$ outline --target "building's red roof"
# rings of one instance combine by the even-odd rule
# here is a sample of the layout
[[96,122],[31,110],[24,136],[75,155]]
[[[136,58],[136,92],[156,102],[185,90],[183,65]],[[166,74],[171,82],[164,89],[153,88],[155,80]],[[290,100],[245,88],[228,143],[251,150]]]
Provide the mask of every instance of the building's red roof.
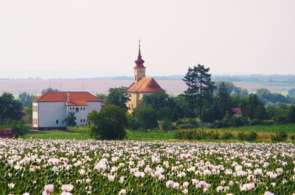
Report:
[[242,114],[241,108],[239,107],[234,107],[232,108],[231,109],[231,110],[235,117],[236,116],[241,116]]
[[87,105],[87,102],[99,102],[100,100],[95,96],[88,92],[49,92],[41,96],[37,99],[37,102],[63,102],[67,104],[68,105],[74,105],[83,106]]
[[164,92],[164,91],[160,86],[154,79],[149,77],[145,77],[138,81],[131,84],[128,89],[128,92],[135,93],[149,93],[160,92]]

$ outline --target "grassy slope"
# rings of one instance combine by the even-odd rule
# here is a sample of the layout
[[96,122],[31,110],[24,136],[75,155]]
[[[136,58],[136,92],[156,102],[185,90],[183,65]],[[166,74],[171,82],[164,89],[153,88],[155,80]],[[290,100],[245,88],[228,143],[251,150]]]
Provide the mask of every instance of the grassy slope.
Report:
[[[55,130],[45,131],[32,132],[26,135],[25,138],[44,139],[91,139],[90,132],[89,128],[73,128],[73,129],[66,131]],[[283,125],[260,125],[240,127],[236,128],[232,128],[214,129],[216,131],[230,131],[234,133],[238,133],[240,131],[254,131],[258,133],[262,140],[269,139],[271,133],[274,133],[278,131],[284,131],[290,134],[295,134],[295,124],[287,124]],[[176,131],[162,132],[164,131],[132,131],[128,130],[127,135],[128,139],[133,140],[170,140],[175,139],[175,135]]]

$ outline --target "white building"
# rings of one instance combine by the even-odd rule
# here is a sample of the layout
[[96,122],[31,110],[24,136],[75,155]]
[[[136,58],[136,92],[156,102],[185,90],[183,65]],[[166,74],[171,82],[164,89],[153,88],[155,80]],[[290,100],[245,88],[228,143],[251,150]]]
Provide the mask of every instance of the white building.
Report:
[[77,126],[82,126],[87,124],[87,117],[89,113],[95,110],[98,111],[102,108],[102,102],[95,96],[87,92],[48,92],[40,97],[35,101],[33,103],[32,123],[32,127],[36,129],[66,128],[64,120],[70,113],[74,113],[76,118],[76,122]]

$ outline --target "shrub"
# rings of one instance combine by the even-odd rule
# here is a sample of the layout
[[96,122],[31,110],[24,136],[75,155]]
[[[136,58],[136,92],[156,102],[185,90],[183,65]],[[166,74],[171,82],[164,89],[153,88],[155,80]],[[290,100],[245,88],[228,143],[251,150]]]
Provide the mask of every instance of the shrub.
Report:
[[136,130],[140,129],[140,125],[134,116],[130,115],[129,113],[127,116],[127,126],[129,129]]
[[295,141],[295,135],[291,135],[290,137],[292,141]]
[[173,126],[171,121],[167,119],[159,121],[158,120],[159,129],[162,130],[166,131],[174,129],[173,128]]
[[11,123],[11,127],[13,136],[18,137],[25,135],[27,132],[28,134],[29,129],[25,124],[23,121],[12,121]]
[[227,140],[230,139],[234,138],[234,135],[233,134],[229,132],[226,132],[222,134],[221,139]]
[[179,139],[186,139],[191,140],[195,139],[196,140],[213,139],[218,139],[220,138],[220,134],[218,132],[214,131],[206,131],[198,129],[194,129],[196,130],[178,130],[176,134],[176,138]]
[[240,132],[238,135],[239,139],[245,141],[255,141],[257,138],[257,133],[253,131],[245,133],[244,132]]
[[271,135],[271,138],[272,142],[282,142],[287,140],[288,136],[288,134],[284,132],[280,131],[281,132],[278,132],[273,135]]
[[76,118],[75,114],[71,112],[72,113],[69,113],[65,119],[64,120],[64,121],[67,127],[68,126],[76,126]]
[[206,132],[207,134],[207,138],[210,139],[215,139],[213,140],[218,139],[220,138],[220,134],[216,131],[210,131]]
[[134,116],[136,119],[141,128],[146,129],[151,129],[156,128],[158,124],[157,121],[157,117],[155,113],[155,111],[152,107],[143,105],[140,105],[140,106],[136,108],[134,112]]
[[102,108],[100,112],[95,111],[91,112],[88,116],[88,121],[90,122],[91,128],[91,133],[94,138],[99,139],[108,139],[106,140],[115,139],[123,139],[126,135],[125,127],[127,126],[127,120],[125,111],[119,107],[112,105],[107,105]]
[[194,118],[185,118],[178,120],[176,123],[176,127],[179,129],[189,129],[198,128],[200,126],[199,121],[198,119]]

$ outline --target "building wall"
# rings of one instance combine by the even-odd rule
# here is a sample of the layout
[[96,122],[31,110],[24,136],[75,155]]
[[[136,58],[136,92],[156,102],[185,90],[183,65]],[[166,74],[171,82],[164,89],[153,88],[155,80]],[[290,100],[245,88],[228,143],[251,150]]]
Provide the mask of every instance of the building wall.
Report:
[[32,127],[34,128],[38,128],[38,104],[37,102],[33,102],[32,107]]
[[129,93],[129,100],[127,104],[129,114],[130,112],[131,114],[138,105],[139,105],[141,100],[142,100],[145,95],[148,95],[152,93]]
[[102,106],[102,103],[100,102],[88,102],[87,106],[67,106],[67,115],[71,112],[75,113],[76,121],[77,126],[83,126],[87,124],[87,118],[89,113],[95,110],[99,112]]
[[71,112],[75,113],[76,121],[77,126],[82,126],[87,124],[87,118],[88,114],[94,110],[99,111],[101,110],[102,104],[101,102],[88,102],[88,106],[66,106],[64,102],[35,102],[33,103],[32,124],[33,128],[63,128],[67,125],[64,122],[64,121],[68,114]]
[[36,126],[33,125],[33,127],[38,128],[63,128],[65,127],[64,120],[66,116],[66,108],[64,103],[62,102],[40,102],[36,103],[32,103],[34,104],[38,104],[38,108],[37,113],[34,114],[34,111],[33,114],[33,123],[35,118],[37,115],[38,125],[39,126],[34,125]]

